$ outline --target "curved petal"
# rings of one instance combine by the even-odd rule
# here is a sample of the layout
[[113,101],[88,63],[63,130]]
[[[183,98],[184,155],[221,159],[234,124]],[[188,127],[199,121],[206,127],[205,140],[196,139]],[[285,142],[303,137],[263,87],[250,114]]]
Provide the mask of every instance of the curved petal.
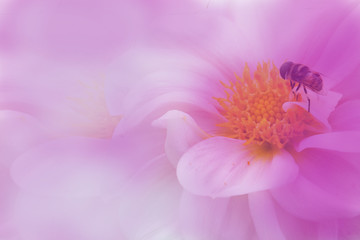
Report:
[[360,131],[343,131],[339,132],[333,132],[315,135],[310,137],[306,138],[300,142],[298,148],[297,146],[297,151],[301,151],[308,148],[317,148],[337,151],[346,152],[360,152],[359,144],[360,142]]
[[182,189],[177,180],[174,169],[163,154],[149,163],[145,167],[135,174],[127,184],[126,188],[119,194],[114,196],[111,201],[117,207],[118,220],[121,224],[121,231],[125,237],[124,239],[132,239],[136,240],[147,239],[151,240],[164,239],[181,239],[180,234],[177,227],[179,204],[181,197]]
[[6,226],[4,226],[6,222],[11,221],[13,212],[14,202],[16,198],[18,192],[18,188],[12,179],[7,166],[0,164],[0,209],[1,213],[0,218],[0,237],[5,229],[2,228]]
[[[12,166],[11,170],[14,180],[21,188],[31,192],[53,196],[76,196],[83,197],[104,195],[120,191],[121,187],[126,183],[126,179],[143,167],[153,158],[161,152],[161,147],[157,148],[157,144],[150,145],[148,136],[144,135],[142,131],[136,132],[132,132],[127,136],[122,136],[112,140],[104,140],[80,138],[66,138],[45,143],[18,157]],[[142,146],[140,151],[134,151],[134,146]],[[156,135],[149,134],[157,142]]]
[[359,131],[360,129],[360,111],[357,110],[360,109],[360,100],[354,100],[352,101],[347,101],[336,108],[334,112],[330,115],[329,120],[330,123],[334,131],[355,131],[353,130]]
[[266,192],[258,192],[249,194],[249,204],[251,215],[253,219],[256,231],[258,235],[260,240],[273,239],[284,240],[286,239],[281,229],[277,218],[275,209],[270,194]]
[[318,237],[319,240],[338,240],[338,224],[336,220],[331,220],[320,224],[319,228]]
[[[193,59],[194,57],[186,55],[186,58],[190,58],[188,61],[182,60],[182,53],[169,53],[160,51],[160,57],[157,49],[151,51],[149,56],[140,51],[142,50],[148,53],[149,49],[139,49],[128,52],[120,62],[116,70],[121,71],[110,76],[105,85],[105,91],[107,100],[107,104],[112,114],[121,114],[123,117],[116,130],[116,134],[120,134],[127,131],[146,119],[151,122],[167,112],[174,109],[185,111],[194,117],[198,112],[206,113],[212,118],[218,118],[216,109],[214,105],[215,101],[212,97],[222,94],[219,79],[222,79],[217,70],[209,67],[203,60]],[[168,60],[168,58],[175,59],[174,62]],[[194,62],[192,68],[187,66]],[[124,58],[130,56],[130,60]],[[150,58],[155,55],[155,59]],[[176,63],[180,60],[180,64]]]
[[322,220],[331,219],[339,217],[352,217],[357,215],[358,211],[356,206],[349,206],[348,203],[341,202],[341,200],[335,198],[334,195],[328,193],[305,178],[300,176],[294,183],[275,189],[271,191],[272,195],[280,206],[293,215],[308,220]]
[[[266,210],[269,212],[273,207],[275,212],[275,216],[273,216],[274,220],[275,227],[278,229],[280,227],[281,232],[285,237],[285,239],[297,240],[312,239],[317,239],[318,235],[319,222],[311,221],[302,219],[286,211],[276,202],[274,198],[266,200],[271,201],[268,205],[272,204],[271,208]],[[256,205],[255,207],[259,207],[260,211],[262,208],[261,204],[260,206]],[[264,218],[271,219],[271,218],[265,215]],[[268,229],[269,233],[274,230]],[[259,219],[262,213],[259,212]],[[270,226],[273,223],[269,223]],[[263,229],[263,232],[267,230]],[[267,213],[265,211],[263,214]],[[260,219],[256,221],[261,221]]]
[[246,239],[254,239],[255,235],[255,231],[253,226],[246,195],[228,198],[221,198],[213,199],[209,197],[197,196],[185,191],[182,196],[180,210],[180,226],[184,239],[203,239],[214,240],[225,239],[229,240]]
[[351,72],[346,75],[344,80],[334,87],[333,90],[339,92],[343,94],[343,99],[346,100],[358,100],[360,95],[360,87],[358,86],[359,82],[358,80],[360,77],[360,62],[355,69]]
[[23,191],[18,194],[15,204],[13,218],[14,223],[20,239],[41,239],[64,240],[62,239],[73,240],[84,239],[88,240],[109,239],[109,240],[124,239],[119,228],[120,223],[118,222],[116,208],[113,204],[101,198],[75,197],[52,197],[39,195]]
[[[145,103],[140,106],[136,107],[134,111],[130,114],[124,116],[119,124],[116,129],[115,133],[116,135],[124,133],[128,131],[146,119],[152,121],[157,118],[166,113],[166,112],[175,108],[187,112],[201,112],[205,113],[209,116],[208,120],[215,119],[219,117],[213,113],[216,111],[213,104],[208,101],[208,99],[204,99],[197,95],[196,91],[173,91],[157,96]],[[196,117],[196,114],[192,115],[192,116]]]
[[157,127],[166,128],[167,130],[167,135],[165,143],[165,151],[170,162],[176,167],[181,156],[185,152],[192,146],[210,136],[201,129],[199,127],[192,117],[185,113],[177,110],[172,110],[163,115],[162,117],[154,121],[153,121],[152,125]]
[[18,229],[14,226],[12,221],[8,221],[1,224],[0,231],[0,237],[4,239],[10,240],[14,240],[19,239],[19,236]]
[[[226,79],[233,76],[235,72],[239,70],[239,64],[243,64],[247,61],[257,63],[258,59],[264,59],[262,53],[264,46],[259,44],[258,40],[259,35],[253,36],[258,32],[253,30],[254,23],[257,19],[251,19],[253,24],[242,24],[240,28],[234,21],[234,16],[229,16],[228,11],[221,9],[210,9],[211,2],[209,2],[209,8],[203,8],[202,14],[193,14],[189,15],[185,18],[181,15],[171,15],[165,19],[159,18],[151,29],[158,40],[160,39],[162,44],[164,43],[177,48],[184,48],[192,52],[192,54],[201,58],[212,65],[212,68],[220,70]],[[239,13],[238,15],[242,16],[249,12],[249,8],[245,9],[238,8]],[[208,31],[208,26],[212,26],[211,31]]]
[[336,240],[338,236],[338,230],[336,220],[312,221],[302,219],[286,211],[274,201],[270,193],[268,192],[258,192],[249,194],[249,204],[251,213],[259,239],[289,239],[293,240],[314,239],[328,240],[332,239]]
[[[360,62],[360,57],[358,53],[360,49],[359,43],[360,39],[360,27],[359,23],[360,19],[360,6],[356,3],[352,3],[344,3],[343,6],[346,6],[348,10],[347,14],[338,22],[332,30],[333,32],[324,46],[324,51],[323,51],[316,67],[322,72],[332,78],[328,82],[328,89],[333,87],[338,83],[348,81],[352,79],[347,79],[347,76],[359,66]],[[358,80],[353,79],[357,82],[351,81],[358,85]]]
[[149,17],[147,13],[149,9],[153,10],[154,6],[145,7],[136,1],[121,1],[109,0],[100,2],[95,0],[88,0],[84,9],[84,3],[80,1],[74,1],[64,0],[59,5],[57,1],[36,1],[31,4],[18,0],[13,2],[4,18],[0,33],[1,35],[0,47],[13,55],[19,56],[25,53],[45,55],[50,58],[77,62],[75,59],[85,62],[96,61],[94,62],[105,61],[122,51],[139,35],[140,29],[144,30],[145,19]]
[[[191,54],[177,50],[168,50],[161,48],[152,48],[138,47],[130,49],[123,54],[109,67],[105,86],[105,93],[108,106],[111,114],[116,115],[126,115],[132,113],[137,106],[141,106],[156,97],[170,91],[193,90],[199,90],[198,94],[204,91],[214,91],[217,87],[208,87],[222,78],[218,71],[205,61]],[[193,70],[198,68],[198,73]]]
[[358,216],[354,218],[342,219],[338,221],[339,223],[339,238],[342,239],[354,239],[358,238],[359,235],[360,237],[360,228],[358,227],[360,223],[360,216]]
[[[331,71],[334,65],[341,64],[330,52],[341,52],[341,45],[336,43],[340,39],[344,42],[350,41],[351,46],[356,46],[357,40],[348,39],[348,35],[342,35],[341,30],[338,35],[334,29],[337,29],[342,22],[356,6],[356,3],[347,2],[336,0],[327,1],[321,0],[314,1],[306,0],[300,2],[294,1],[266,1],[258,0],[254,1],[224,1],[228,4],[226,13],[231,20],[238,26],[237,31],[243,32],[243,37],[253,44],[246,46],[256,51],[255,56],[259,59],[274,59],[277,66],[287,60],[291,60],[313,66],[315,70],[320,67],[315,67],[323,53],[328,56],[321,60],[326,60],[318,71],[330,70]],[[352,21],[346,21],[345,26],[358,24],[355,17]],[[333,64],[331,68],[321,68],[327,63]],[[331,43],[328,48],[329,39],[335,38]],[[347,56],[348,52],[340,57]],[[243,24],[249,22],[250,20],[251,24]],[[344,65],[347,61],[343,61]],[[243,55],[247,57],[250,55]]]
[[214,137],[203,141],[190,148],[181,158],[178,165],[177,172],[179,180],[183,187],[192,193],[202,195],[214,197],[225,197],[239,195],[273,188],[284,184],[291,181],[297,176],[298,168],[291,155],[283,150],[270,159],[255,158],[254,153],[242,145],[243,141],[222,137]]
[[[309,149],[297,154],[296,158],[299,164],[299,173],[303,179],[299,179],[297,183],[290,184],[288,189],[291,193],[285,193],[287,187],[284,187],[283,192],[279,194],[290,198],[281,200],[291,202],[291,198],[297,198],[297,200],[288,206],[293,208],[300,212],[303,217],[307,215],[307,219],[311,218],[316,219],[329,218],[332,216],[350,216],[358,214],[360,210],[358,203],[360,200],[360,168],[358,162],[360,154],[358,153],[354,159],[350,159],[349,153],[345,153],[330,151],[315,149]],[[317,209],[313,213],[313,207]],[[308,211],[303,209],[309,207]]]
[[[133,145],[125,145],[128,141],[118,142],[112,146],[116,149],[123,147],[122,154],[116,154],[114,149],[111,149],[109,142],[103,144],[95,140],[67,140],[68,145],[74,146],[75,150],[71,149],[64,143],[56,142],[55,146],[47,146],[47,149],[60,158],[51,162],[44,153],[33,157],[43,157],[39,164],[29,158],[21,160],[30,160],[27,175],[20,171],[19,165],[25,166],[24,162],[15,164],[14,174],[17,183],[21,186],[22,190],[18,196],[15,205],[15,223],[23,238],[40,239],[87,239],[92,240],[107,239],[111,240],[122,239],[175,239],[176,234],[174,224],[174,219],[177,213],[177,205],[180,198],[181,189],[173,169],[164,156],[150,161],[133,171],[127,164],[135,159],[125,154],[127,148],[134,158]],[[41,183],[47,181],[46,185]],[[21,172],[24,176],[20,177]]]
[[0,147],[1,145],[0,153],[1,157],[0,159],[0,163],[9,166],[13,161],[18,156],[25,151],[32,147],[45,141],[50,139],[46,131],[35,118],[27,114],[19,112],[7,110],[2,110],[0,113]]
[[35,56],[34,59],[18,60],[16,67],[7,67],[9,72],[5,74],[0,84],[0,108],[16,110],[30,114],[37,117],[46,126],[58,135],[75,135],[103,137],[110,137],[114,127],[119,120],[118,117],[110,116],[106,107],[102,81],[95,72],[100,71],[100,69],[93,69],[89,72],[84,66],[69,66],[63,63],[57,63],[45,58]]
[[[329,129],[331,129],[331,127],[328,121],[329,116],[335,109],[342,95],[338,93],[330,91],[324,96],[315,93],[309,90],[307,96],[308,94],[310,101],[310,113],[319,121],[325,126]],[[306,96],[304,92],[302,90],[303,102],[287,102],[283,104],[283,108],[285,112],[286,111],[294,105],[297,105],[301,107],[307,111],[308,109],[308,104]]]
[[[70,132],[79,135],[94,136],[99,137],[99,133],[105,137],[110,137],[114,126],[113,118],[106,114],[105,100],[101,104],[103,96],[98,96],[96,89],[91,96],[85,96],[88,92],[87,84],[92,81],[100,82],[104,73],[104,68],[113,57],[121,53],[139,32],[148,17],[148,13],[153,11],[155,6],[141,4],[137,1],[124,1],[108,0],[104,1],[90,0],[86,3],[79,1],[63,0],[60,5],[57,0],[41,1],[34,1],[31,5],[21,0],[14,0],[10,5],[7,14],[1,15],[2,21],[0,28],[0,46],[2,54],[2,64],[0,90],[0,107],[30,113],[47,123],[49,123],[58,134],[62,134]],[[112,122],[110,129],[99,127],[108,121]],[[162,8],[159,4],[156,9]]]

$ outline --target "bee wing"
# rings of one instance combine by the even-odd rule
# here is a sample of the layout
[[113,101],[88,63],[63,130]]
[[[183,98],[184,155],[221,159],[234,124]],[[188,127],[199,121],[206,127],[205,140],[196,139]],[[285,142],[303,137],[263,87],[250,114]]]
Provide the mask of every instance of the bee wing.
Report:
[[318,94],[323,96],[327,96],[328,94],[328,90],[323,87],[321,91],[313,91],[316,92]]
[[329,83],[329,78],[325,75],[321,73],[319,73],[322,77],[323,82],[323,86],[321,91],[317,91],[315,92],[321,95],[325,96],[329,95],[328,94],[329,89],[327,85],[326,84],[328,81]]
[[327,91],[325,87],[324,82],[322,78],[315,78],[311,75],[305,77],[302,82],[305,86],[305,87],[318,94],[326,96],[327,95]]

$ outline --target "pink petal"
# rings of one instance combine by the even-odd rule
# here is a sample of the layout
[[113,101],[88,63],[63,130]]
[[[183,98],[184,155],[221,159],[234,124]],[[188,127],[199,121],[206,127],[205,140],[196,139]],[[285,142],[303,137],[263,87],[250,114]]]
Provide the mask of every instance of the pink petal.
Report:
[[[257,39],[259,35],[253,36],[258,33],[253,27],[256,19],[251,19],[252,24],[242,24],[240,28],[234,21],[234,17],[229,15],[227,10],[221,9],[213,9],[204,12],[205,6],[200,10],[203,14],[190,14],[185,18],[179,14],[157,19],[153,27],[152,32],[156,40],[163,46],[165,44],[172,48],[181,48],[188,49],[194,55],[202,58],[209,63],[216,69],[224,74],[226,80],[234,76],[234,71],[238,71],[239,65],[243,65],[245,61],[255,62],[259,59],[264,59],[262,54],[263,46],[259,45]],[[239,8],[238,15],[243,15],[248,10]],[[212,26],[212,31],[207,31],[207,26]],[[240,56],[247,56],[245,59]],[[212,2],[208,2],[210,6]]]
[[[221,74],[207,63],[190,55],[184,55],[184,53],[154,49],[152,50],[139,48],[141,49],[131,50],[119,59],[119,63],[114,64],[114,73],[109,74],[105,87],[105,91],[107,99],[107,104],[112,114],[121,114],[123,117],[121,122],[116,129],[116,134],[120,134],[127,131],[143,121],[152,121],[160,117],[168,111],[175,109],[187,112],[198,121],[198,112],[206,114],[212,118],[218,120],[217,112],[215,108],[215,102],[211,96],[219,96],[220,88],[219,79],[222,79]],[[203,122],[209,127],[208,120]],[[127,81],[134,78],[137,81]],[[199,71],[192,71],[195,67]],[[210,128],[215,129],[215,124]],[[182,66],[183,70],[177,67]],[[168,61],[169,58],[174,60]]]
[[[360,63],[360,57],[358,53],[360,49],[359,43],[360,39],[360,28],[359,24],[360,18],[360,7],[354,3],[344,3],[342,8],[347,7],[347,15],[344,16],[332,30],[332,34],[327,40],[326,44],[324,44],[324,50],[321,54],[317,66],[318,70],[328,76],[329,76],[328,87],[331,88],[341,82],[351,81],[351,79],[347,79],[348,75],[358,67]],[[357,80],[354,79],[353,83],[357,84]],[[336,10],[332,11],[336,13]]]
[[[208,91],[210,82],[209,79],[213,80],[217,78],[217,83],[220,78],[218,71],[213,69],[211,65],[205,61],[193,55],[177,50],[169,50],[161,48],[150,48],[138,47],[136,48],[131,48],[114,61],[108,70],[105,88],[108,106],[112,115],[126,115],[134,111],[137,105],[142,105],[160,95],[168,93],[170,91],[176,91],[194,89],[202,91]],[[194,73],[193,68],[205,70],[208,76],[205,77]]]
[[0,113],[0,143],[1,147],[0,154],[1,155],[0,162],[1,163],[8,166],[12,163],[15,158],[25,151],[32,147],[45,141],[49,140],[49,136],[46,133],[46,131],[35,118],[27,114],[19,112],[7,110],[2,110]]
[[34,54],[46,55],[51,58],[76,62],[80,60],[88,62],[93,61],[106,60],[118,53],[129,45],[130,42],[134,40],[139,33],[139,29],[143,30],[143,25],[147,16],[144,6],[139,4],[134,1],[122,1],[120,2],[112,0],[102,1],[88,0],[84,9],[84,3],[80,1],[72,1],[66,0],[59,4],[55,1],[35,1],[31,4],[17,0],[12,4],[4,18],[1,31],[1,40],[0,45],[3,50],[20,55],[28,52]]
[[354,100],[352,101],[348,101],[338,106],[333,113],[329,116],[329,121],[331,125],[334,130],[343,131],[350,130],[354,131],[355,130],[360,130],[360,111],[357,110],[360,109],[360,100]]
[[348,205],[348,202],[341,202],[341,199],[335,199],[337,197],[325,191],[305,178],[300,176],[294,183],[272,190],[271,193],[279,205],[294,216],[309,220],[320,220],[329,219],[337,217],[351,217],[357,215],[359,211],[357,206],[353,205]]
[[[338,93],[330,91],[327,92],[325,96],[317,94],[311,91],[308,91],[308,95],[310,99],[310,111],[313,116],[325,126],[329,129],[331,129],[330,125],[328,121],[329,116],[335,109],[342,95]],[[297,105],[301,107],[307,111],[308,109],[308,104],[307,99],[305,93],[302,92],[303,100],[304,98],[303,102],[287,102],[283,104],[283,108],[285,112],[286,111],[294,105]]]
[[249,204],[251,215],[253,219],[256,231],[258,235],[260,240],[275,239],[280,240],[284,240],[286,239],[281,229],[277,218],[275,209],[270,194],[266,192],[258,192],[249,194]]
[[[332,70],[328,68],[323,69],[315,66],[327,46],[329,40],[333,37],[336,39],[340,38],[346,42],[348,35],[342,36],[342,32],[338,34],[334,31],[354,8],[355,3],[340,1],[317,1],[305,0],[300,2],[292,1],[287,2],[281,1],[259,1],[222,1],[228,5],[224,15],[233,22],[236,27],[234,32],[241,32],[241,44],[248,48],[247,54],[242,55],[248,59],[257,61],[260,59],[274,59],[276,65],[278,66],[287,60],[292,60],[306,64],[319,71]],[[330,56],[331,52],[340,51],[341,47],[337,44],[332,44],[326,51],[327,56],[322,66],[330,62],[333,64],[331,68],[338,63],[336,57]],[[356,25],[356,17],[352,21],[348,21],[345,25]],[[352,46],[356,45],[356,41],[349,40]],[[230,33],[227,38],[230,39],[233,34]],[[227,52],[222,47],[220,52]],[[251,44],[245,44],[244,39]],[[213,5],[211,0],[209,8]],[[229,44],[230,50],[233,44]],[[286,17],[287,21],[282,20]],[[243,24],[248,22],[252,24]],[[320,24],[312,24],[315,22]],[[237,62],[236,59],[232,62]]]
[[62,63],[58,63],[42,57],[33,56],[29,59],[17,59],[5,65],[6,71],[5,76],[0,85],[0,107],[7,109],[17,110],[35,116],[42,121],[44,125],[58,135],[75,135],[103,137],[110,137],[114,127],[119,119],[109,115],[106,105],[104,94],[101,81],[97,76],[99,68],[92,68],[91,71],[87,70],[87,66],[80,65],[72,66]]
[[358,216],[354,218],[342,219],[338,221],[339,223],[339,238],[342,239],[356,239],[359,235],[360,237],[360,228],[358,227],[360,223],[360,216]]
[[15,240],[19,239],[19,235],[17,230],[13,224],[12,224],[13,222],[12,221],[8,221],[1,224],[0,229],[0,237],[7,240]]
[[358,81],[360,74],[360,62],[357,67],[351,72],[346,75],[344,80],[334,87],[333,90],[339,92],[343,94],[343,99],[346,100],[356,100],[359,98],[360,94],[360,89],[358,86],[359,82]]
[[[15,223],[22,236],[33,236],[33,239],[67,239],[71,240],[80,239],[92,240],[107,239],[111,240],[126,239],[158,239],[162,237],[166,238],[167,231],[174,229],[173,225],[174,217],[177,213],[177,205],[180,198],[181,189],[179,185],[173,168],[164,157],[157,158],[139,167],[135,171],[130,167],[132,160],[136,161],[132,145],[126,145],[128,141],[112,143],[93,140],[66,139],[66,143],[59,141],[52,145],[45,146],[54,154],[51,159],[45,154],[39,154],[29,153],[35,158],[40,158],[39,163],[34,159],[22,157],[19,161],[26,160],[31,162],[16,163],[13,170],[16,182],[21,186],[22,190],[17,199],[15,211]],[[21,172],[19,168],[27,164],[28,172]],[[144,158],[150,154],[146,153],[141,153],[137,157]],[[117,148],[123,148],[119,153],[115,153]],[[176,239],[170,235],[168,239]],[[69,145],[75,148],[71,149]]]
[[[12,167],[12,175],[15,181],[21,188],[34,193],[53,196],[75,196],[84,197],[104,195],[119,191],[128,177],[145,165],[157,151],[153,146],[150,147],[144,146],[141,151],[133,151],[135,137],[122,138],[111,141],[81,138],[67,138],[47,143],[40,146],[29,151],[17,158]],[[137,143],[142,144],[139,140]]]
[[289,239],[293,240],[314,239],[323,239],[321,240],[333,239],[333,237],[337,237],[337,228],[336,224],[332,224],[336,221],[327,220],[323,221],[310,221],[302,219],[297,216],[290,213],[285,210],[275,202],[269,193],[270,192],[263,192],[253,193],[249,194],[249,204],[251,213],[259,239]]
[[[116,130],[116,134],[124,133],[133,128],[140,123],[146,119],[152,121],[158,118],[165,113],[170,110],[174,109],[174,105],[178,109],[184,111],[188,111],[193,112],[197,111],[204,112],[209,112],[209,117],[215,112],[214,105],[208,104],[210,103],[198,96],[196,96],[196,92],[186,91],[177,91],[175,92],[171,92],[164,94],[158,96],[146,103],[145,103],[138,107],[136,107],[132,113],[123,117],[121,121]],[[209,108],[214,108],[210,111]],[[215,118],[214,114],[212,118]]]
[[[297,240],[312,239],[317,239],[319,228],[319,222],[310,221],[302,219],[288,212],[278,205],[273,197],[272,199],[267,199],[272,203],[272,207],[275,211],[274,222],[276,228],[280,227],[281,232],[285,237],[285,239]],[[265,211],[263,218],[270,218],[265,215]],[[260,209],[262,208],[261,204],[260,206],[256,205],[255,207],[259,207]],[[259,213],[259,217],[262,217],[261,213]],[[257,220],[260,221],[262,220]],[[272,230],[267,230],[270,231]]]
[[255,233],[250,214],[246,195],[228,198],[219,198],[213,199],[209,197],[205,197],[194,195],[184,191],[181,201],[180,212],[180,222],[183,235],[185,239],[203,239],[212,240],[225,239],[229,240],[246,239],[253,239]]
[[110,240],[123,239],[122,233],[119,229],[120,223],[118,222],[116,208],[114,205],[99,198],[67,197],[46,197],[39,195],[30,194],[25,191],[20,193],[17,198],[14,216],[14,223],[21,239],[46,239],[61,240],[65,239],[70,240],[86,239],[87,240],[108,239]]
[[167,129],[167,135],[165,145],[165,151],[168,158],[171,163],[176,167],[181,156],[191,147],[205,138],[210,136],[201,129],[199,127],[192,117],[185,113],[177,110],[173,110],[168,112],[161,117],[153,122],[154,126],[163,128]]
[[[270,201],[273,203],[273,207],[276,214],[274,221],[278,223],[285,238],[286,239],[297,240],[312,239],[327,240],[334,239],[338,239],[338,232],[339,228],[337,223],[338,219],[318,221],[311,221],[302,219],[286,211],[273,201]],[[266,218],[265,213],[262,217]]]
[[304,139],[299,144],[297,151],[301,151],[308,148],[318,148],[337,151],[346,152],[360,152],[359,144],[360,142],[360,131],[342,131],[340,132],[334,132],[315,135]]
[[117,195],[110,199],[112,203],[116,206],[116,211],[118,215],[118,220],[121,224],[121,231],[125,237],[124,239],[150,239],[154,240],[161,239],[178,239],[179,235],[178,229],[176,228],[178,219],[179,205],[181,194],[183,190],[179,184],[175,174],[175,170],[168,161],[164,155],[154,159],[150,162],[134,175],[123,190],[121,194]]
[[320,224],[319,228],[318,239],[321,240],[338,240],[338,225],[336,220],[328,221]]
[[5,229],[1,228],[5,225],[6,222],[11,221],[13,212],[12,211],[16,197],[18,192],[18,188],[15,184],[10,175],[8,167],[4,166],[5,165],[0,164],[0,213],[1,211],[0,218],[0,237],[1,235]]
[[[305,179],[298,184],[289,184],[292,188],[298,190],[290,190],[293,191],[298,192],[299,196],[293,196],[299,198],[304,207],[308,204],[321,205],[316,211],[322,212],[317,216],[310,211],[304,211],[303,214],[308,214],[314,218],[318,217],[321,218],[328,216],[339,214],[343,215],[348,214],[357,214],[360,210],[358,203],[360,200],[360,167],[358,163],[359,153],[350,155],[355,155],[353,160],[349,154],[350,153],[343,154],[345,153],[331,151],[327,151],[316,149],[309,149],[299,153],[296,157],[299,161],[299,170],[300,174]],[[306,187],[308,185],[308,189],[301,192],[302,187]],[[319,189],[317,193],[312,195],[312,191],[316,191],[317,187]],[[296,208],[298,204],[294,204],[294,208]],[[326,203],[322,203],[321,201],[326,201]],[[333,206],[335,206],[331,209],[327,209]],[[325,216],[322,215],[324,211]]]
[[238,195],[268,189],[282,185],[293,180],[297,175],[298,168],[290,154],[283,150],[274,156],[273,159],[255,159],[254,154],[250,150],[243,146],[243,141],[222,137],[213,137],[200,142],[188,150],[182,157],[179,162],[177,172],[179,180],[183,187],[192,193],[202,195],[214,197],[222,197]]

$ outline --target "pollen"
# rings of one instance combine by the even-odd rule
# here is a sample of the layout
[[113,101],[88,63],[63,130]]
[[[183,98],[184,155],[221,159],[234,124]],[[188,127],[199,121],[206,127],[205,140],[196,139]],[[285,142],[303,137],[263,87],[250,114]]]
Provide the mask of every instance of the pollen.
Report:
[[291,139],[303,136],[307,128],[314,120],[311,114],[302,108],[297,106],[292,107],[285,112],[282,107],[285,102],[294,101],[301,101],[301,94],[296,95],[291,92],[290,82],[280,78],[279,71],[273,63],[270,70],[270,63],[258,64],[253,78],[251,77],[249,68],[247,64],[245,65],[242,78],[235,74],[235,80],[228,83],[221,82],[226,94],[224,98],[215,98],[219,105],[219,113],[227,120],[217,125],[221,128],[220,135],[232,138],[246,140],[245,144],[270,145],[280,149],[287,145]]

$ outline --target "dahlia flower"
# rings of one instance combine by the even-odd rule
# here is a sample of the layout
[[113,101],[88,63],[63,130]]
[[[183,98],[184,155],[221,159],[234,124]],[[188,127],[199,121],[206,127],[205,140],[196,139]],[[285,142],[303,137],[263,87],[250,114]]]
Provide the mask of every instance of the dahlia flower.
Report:
[[[356,109],[360,105],[357,84],[359,60],[359,7],[353,2],[324,1],[293,3],[278,2],[274,5],[263,2],[207,1],[180,6],[158,1],[148,11],[142,12],[148,4],[140,1],[125,2],[107,1],[103,4],[87,0],[87,11],[82,15],[83,5],[76,1],[35,1],[36,6],[20,1],[1,31],[1,49],[7,53],[1,84],[1,106],[9,118],[2,125],[15,140],[3,139],[5,148],[3,194],[7,197],[0,209],[7,211],[1,218],[1,237],[8,239],[84,239],[89,240],[136,239],[356,239],[359,235],[359,176],[359,115]],[[286,60],[302,63],[324,74],[325,95],[309,92],[312,109],[308,113],[305,93],[293,94],[287,81],[280,78],[278,68]],[[107,65],[118,55],[122,55],[108,69]],[[12,16],[24,16],[20,23]],[[136,25],[117,25],[128,21]],[[103,72],[106,80],[103,88]]]
[[[264,2],[224,4],[218,8],[209,7],[200,14],[190,14],[162,16],[150,28],[149,33],[153,39],[146,44],[129,49],[114,64],[105,86],[107,101],[111,114],[124,116],[115,130],[115,136],[126,136],[135,129],[141,129],[145,135],[150,133],[153,139],[140,147],[153,145],[155,150],[160,142],[166,157],[176,170],[177,181],[183,187],[181,199],[172,202],[179,201],[179,209],[171,210],[180,217],[176,223],[185,239],[357,239],[360,235],[360,187],[360,171],[359,92],[360,8],[356,2],[326,1],[279,2],[275,4]],[[281,78],[278,68],[286,61],[301,63],[322,74],[325,94],[309,91],[292,92],[289,81]],[[151,167],[154,159],[146,158],[140,166]],[[143,193],[133,193],[134,198],[141,198]],[[312,104],[309,111],[307,96]],[[179,188],[172,181],[173,188]]]

